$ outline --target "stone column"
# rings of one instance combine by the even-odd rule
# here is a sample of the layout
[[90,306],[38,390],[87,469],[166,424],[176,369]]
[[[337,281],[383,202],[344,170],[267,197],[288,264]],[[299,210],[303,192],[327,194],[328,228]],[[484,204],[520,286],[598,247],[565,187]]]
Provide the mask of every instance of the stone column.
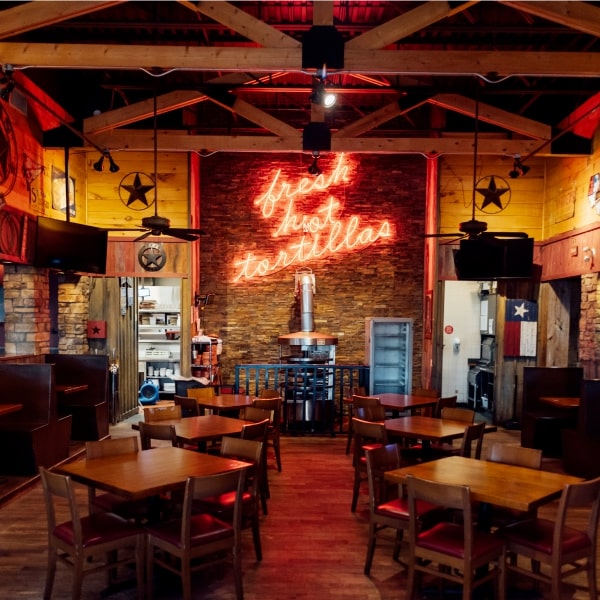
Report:
[[5,346],[7,355],[42,354],[49,352],[51,322],[50,317],[48,271],[29,266],[14,264],[6,264],[4,268],[5,336]]

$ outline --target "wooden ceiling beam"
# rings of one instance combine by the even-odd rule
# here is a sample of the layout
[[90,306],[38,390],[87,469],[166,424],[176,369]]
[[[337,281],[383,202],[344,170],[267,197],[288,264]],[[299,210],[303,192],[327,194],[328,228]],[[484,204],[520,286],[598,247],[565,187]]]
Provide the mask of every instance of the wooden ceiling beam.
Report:
[[[161,46],[86,44],[31,44],[0,42],[0,55],[2,62],[23,67],[134,69],[149,68],[213,71],[254,72],[288,71],[302,73],[301,48],[276,48]],[[596,78],[600,70],[600,53],[493,51],[423,51],[359,50],[347,49],[345,53],[345,71],[374,74],[407,74],[472,75],[567,76],[589,78]]]
[[64,1],[42,2],[28,2],[0,11],[1,16],[0,25],[0,39],[13,36],[78,17],[122,3],[126,0],[113,0],[109,1]]
[[[549,140],[552,136],[552,128],[544,124],[480,102],[478,110],[478,117],[480,121],[486,122],[523,135],[541,140]],[[456,94],[439,94],[430,98],[428,102],[436,106],[463,114],[470,117],[475,118],[477,106],[473,99]]]
[[302,47],[300,42],[260,20],[253,17],[243,10],[237,8],[228,2],[219,1],[215,2],[205,1],[192,2],[179,0],[181,4],[193,11],[204,15],[216,21],[238,33],[248,39],[264,47],[295,48]]
[[[272,136],[229,136],[195,135],[174,131],[160,130],[159,135],[161,151],[184,152],[217,151],[230,152],[303,152],[301,132],[297,131],[292,135],[284,137]],[[333,135],[331,152],[391,153],[424,154],[428,155],[441,154],[473,155],[473,140],[465,136],[430,138],[417,138],[413,137],[399,138],[337,138]],[[112,151],[153,151],[153,131],[120,129],[113,132],[90,136],[95,143]],[[488,138],[484,137],[479,140],[478,155],[503,155],[512,157],[516,154],[525,155],[536,150],[540,142],[533,140],[516,140],[501,138]],[[548,148],[546,153],[540,152],[538,156],[551,156]]]
[[[83,128],[84,133],[99,133],[146,119],[154,115],[154,98],[142,101],[120,108],[112,110],[84,119]],[[207,100],[208,96],[199,92],[182,90],[164,94],[157,97],[157,114],[162,114]]]
[[501,0],[499,1],[513,9],[519,10],[528,14],[534,15],[565,26],[600,38],[600,8],[594,6],[586,2],[574,1],[543,1]]

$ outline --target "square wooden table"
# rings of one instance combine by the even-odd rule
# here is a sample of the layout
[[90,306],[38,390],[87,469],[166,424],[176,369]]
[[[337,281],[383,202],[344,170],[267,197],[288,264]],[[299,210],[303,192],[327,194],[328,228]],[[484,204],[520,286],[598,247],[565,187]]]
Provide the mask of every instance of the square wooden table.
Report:
[[217,414],[228,411],[239,410],[252,405],[253,397],[240,394],[222,394],[208,398],[197,398],[197,403],[200,409],[210,409]]
[[387,410],[400,412],[406,410],[410,410],[413,415],[415,410],[434,407],[436,404],[438,399],[431,396],[423,396],[411,394],[383,393],[378,395],[381,405]]
[[[180,444],[188,444],[192,445],[204,442],[219,440],[224,436],[240,436],[243,425],[252,423],[253,422],[240,419],[227,417],[219,415],[207,415],[203,416],[196,416],[179,419],[170,419],[162,420],[156,423],[175,426],[176,434],[178,440]],[[132,429],[139,429],[138,424],[132,424]]]
[[188,477],[210,475],[246,467],[249,463],[170,446],[165,446],[127,454],[84,460],[54,466],[55,471],[71,476],[74,481],[93,487],[117,494],[129,499],[141,499],[184,488]]
[[580,405],[580,397],[554,397],[542,396],[544,397],[539,397],[539,401],[542,403],[559,408],[568,409],[577,409]]
[[455,456],[409,466],[387,472],[385,478],[395,483],[404,483],[407,475],[427,480],[449,484],[466,485],[471,489],[471,500],[522,511],[528,511],[556,499],[560,496],[565,485],[581,482],[581,478],[568,475],[488,461]]

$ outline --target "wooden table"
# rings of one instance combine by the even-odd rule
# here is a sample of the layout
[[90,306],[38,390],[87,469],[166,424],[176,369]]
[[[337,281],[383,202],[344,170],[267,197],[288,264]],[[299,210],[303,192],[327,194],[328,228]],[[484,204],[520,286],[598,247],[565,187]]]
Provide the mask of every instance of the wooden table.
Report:
[[409,394],[383,393],[378,395],[381,404],[386,410],[399,411],[410,410],[413,415],[417,409],[434,407],[437,402],[437,398],[430,396],[424,396]]
[[[241,419],[226,417],[219,415],[204,415],[206,416],[190,417],[179,419],[167,419],[156,423],[175,426],[177,438],[180,443],[184,443],[192,445],[209,441],[218,440],[222,437],[227,435],[236,436],[240,435],[243,425],[253,423]],[[132,424],[132,429],[139,429],[138,424]]]
[[521,511],[527,511],[538,507],[559,497],[565,485],[581,482],[582,478],[488,461],[455,456],[409,466],[385,473],[385,478],[395,483],[403,483],[408,474],[424,479],[444,483],[470,486],[472,500]]
[[129,499],[137,499],[146,498],[178,489],[184,489],[188,476],[202,476],[215,474],[246,467],[248,463],[169,446],[156,448],[129,454],[98,458],[57,465],[53,470],[71,476],[74,481],[93,487],[117,494]]
[[0,403],[0,416],[8,414],[22,410],[24,404],[14,403]]
[[56,390],[58,394],[66,395],[70,395],[82,392],[88,390],[89,387],[88,384],[56,384]]
[[580,404],[580,397],[551,397],[545,396],[543,397],[539,397],[539,401],[546,404],[559,408],[570,409],[578,408]]
[[217,413],[241,409],[252,405],[253,397],[240,394],[223,394],[210,398],[197,398],[197,403],[200,409],[210,409]]
[[[462,437],[468,424],[464,422],[416,415],[385,420],[385,426],[388,437],[392,438],[417,439],[422,440],[422,448],[423,458],[427,459],[431,441],[443,443],[458,439]],[[497,430],[497,426],[492,425],[485,426],[485,433],[493,432]]]

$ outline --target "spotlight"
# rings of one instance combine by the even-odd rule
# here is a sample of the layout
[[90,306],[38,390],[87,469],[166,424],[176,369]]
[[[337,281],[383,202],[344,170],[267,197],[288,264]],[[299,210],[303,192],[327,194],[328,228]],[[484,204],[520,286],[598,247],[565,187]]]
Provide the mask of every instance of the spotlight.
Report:
[[103,163],[105,158],[107,158],[109,162],[109,171],[113,173],[119,172],[120,168],[115,162],[111,155],[109,151],[104,151],[100,157],[93,165],[93,169],[98,172],[103,171]]
[[337,100],[337,95],[326,90],[326,81],[324,78],[316,77],[313,87],[313,91],[309,97],[311,103],[321,105],[327,108],[333,107]]
[[322,172],[318,165],[318,160],[320,156],[319,152],[314,150],[313,155],[313,160],[311,164],[308,169],[309,174],[317,176],[321,174]]
[[13,79],[13,67],[14,66],[7,64],[0,67],[0,99],[7,101],[9,100],[11,92],[12,92],[15,86],[15,82]]
[[522,164],[520,159],[520,155],[516,154],[514,158],[513,168],[508,174],[509,178],[515,179],[528,173],[531,167]]

